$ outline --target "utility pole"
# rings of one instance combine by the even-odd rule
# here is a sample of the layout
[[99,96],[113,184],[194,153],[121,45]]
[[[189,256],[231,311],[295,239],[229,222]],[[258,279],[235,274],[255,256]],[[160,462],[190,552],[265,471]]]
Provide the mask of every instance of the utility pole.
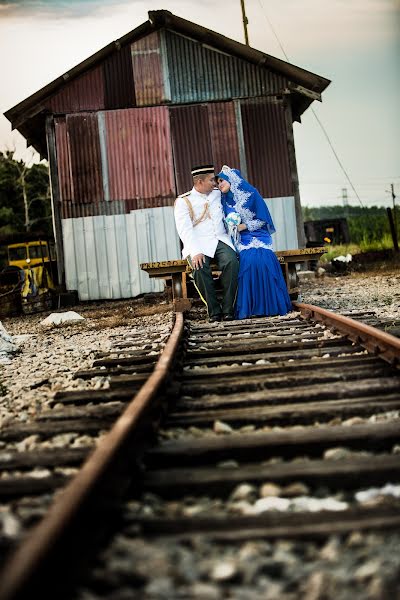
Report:
[[242,17],[244,30],[245,42],[246,45],[249,45],[248,31],[247,30],[248,20],[245,11],[245,5],[244,0],[241,0]]
[[348,201],[347,188],[342,188],[342,198],[343,202],[344,212],[347,217],[348,214]]
[[395,200],[396,196],[394,192],[394,185],[392,182],[391,187],[391,192],[393,203],[393,213],[394,225],[397,232],[397,220],[396,209]]

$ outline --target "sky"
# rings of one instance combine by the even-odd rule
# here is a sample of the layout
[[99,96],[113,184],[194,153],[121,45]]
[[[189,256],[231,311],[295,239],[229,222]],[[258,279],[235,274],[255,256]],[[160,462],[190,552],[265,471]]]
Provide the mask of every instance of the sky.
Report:
[[[400,204],[400,0],[245,0],[250,45],[269,54],[290,62],[333,81],[322,96],[322,103],[314,102],[303,115],[301,124],[295,122],[294,130],[301,202],[307,206],[330,206],[343,203],[344,189],[350,204],[369,206],[394,206],[390,186],[394,185],[396,205]],[[164,9],[238,41],[244,42],[240,0],[175,0],[162,2],[131,0],[0,0],[0,150],[16,149],[18,159],[39,161],[18,132],[11,132],[11,126],[3,113],[113,40],[120,37],[148,19],[148,11]],[[327,133],[319,127],[316,115]]]

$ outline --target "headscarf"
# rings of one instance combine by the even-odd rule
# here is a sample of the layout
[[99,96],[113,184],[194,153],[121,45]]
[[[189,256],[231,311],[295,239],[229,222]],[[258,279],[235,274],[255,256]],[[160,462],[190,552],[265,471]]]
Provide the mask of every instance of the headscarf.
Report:
[[267,206],[264,200],[256,188],[247,182],[242,176],[239,170],[231,168],[225,164],[216,176],[216,179],[220,178],[226,180],[230,185],[230,189],[226,194],[222,194],[223,200],[230,206],[236,206],[240,215],[247,211],[251,212],[245,205],[252,200],[259,200],[255,203],[257,208],[256,218],[264,222],[265,226],[270,234],[273,234],[276,230],[271,216]]

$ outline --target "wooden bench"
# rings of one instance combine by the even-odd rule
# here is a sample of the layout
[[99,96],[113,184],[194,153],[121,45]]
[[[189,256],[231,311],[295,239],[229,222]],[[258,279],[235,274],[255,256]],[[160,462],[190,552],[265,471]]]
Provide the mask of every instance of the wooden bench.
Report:
[[[187,295],[187,277],[193,271],[186,260],[178,260],[152,262],[140,264],[141,269],[147,272],[151,278],[162,278],[168,281],[172,281],[172,288],[174,311],[182,311],[189,310],[191,306],[191,300]],[[326,251],[325,247],[312,248],[298,249],[279,251],[275,253],[281,265],[289,294],[292,299],[296,299],[299,292],[296,264],[318,260]],[[218,265],[214,265],[216,269]]]

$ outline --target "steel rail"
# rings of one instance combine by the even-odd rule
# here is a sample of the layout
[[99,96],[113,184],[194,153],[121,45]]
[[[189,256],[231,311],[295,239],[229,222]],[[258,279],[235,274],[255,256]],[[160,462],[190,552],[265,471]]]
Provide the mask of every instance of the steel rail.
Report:
[[333,313],[326,309],[313,305],[297,302],[293,302],[293,307],[298,310],[304,319],[318,321],[326,325],[334,332],[339,332],[353,342],[358,344],[374,355],[378,356],[386,361],[394,367],[400,368],[400,340],[392,335],[350,318],[342,315]]
[[[47,589],[59,581],[56,575],[65,577],[66,570],[72,572],[75,563],[79,560],[81,539],[75,538],[77,533],[89,535],[94,531],[88,524],[91,514],[101,499],[98,493],[104,493],[104,481],[115,473],[120,467],[119,462],[126,461],[127,444],[132,441],[132,436],[136,433],[144,415],[169,372],[182,334],[184,321],[182,313],[176,313],[174,327],[163,351],[151,375],[131,401],[126,409],[90,456],[76,475],[53,503],[45,517],[34,527],[25,540],[10,557],[0,575],[0,600],[19,600],[23,598],[46,597],[54,598],[55,588]],[[116,495],[121,493],[115,490]]]

